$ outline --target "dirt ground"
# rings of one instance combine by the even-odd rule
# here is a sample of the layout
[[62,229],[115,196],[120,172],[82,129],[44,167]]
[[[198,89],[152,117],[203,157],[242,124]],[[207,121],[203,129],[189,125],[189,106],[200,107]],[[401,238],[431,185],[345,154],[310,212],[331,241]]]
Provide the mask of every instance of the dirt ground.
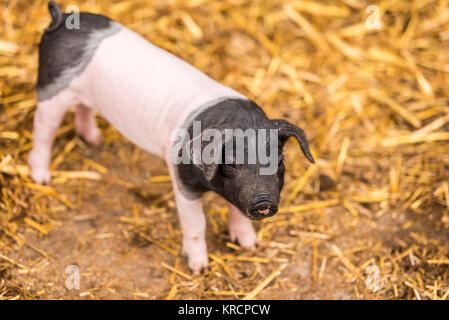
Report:
[[[259,299],[447,299],[449,294],[449,178],[448,43],[449,6],[447,1],[429,1],[420,4],[409,1],[379,1],[384,28],[373,32],[363,29],[368,2],[322,1],[322,8],[285,1],[91,1],[78,4],[83,11],[103,13],[134,29],[153,42],[183,58],[216,79],[242,92],[260,104],[269,116],[286,118],[302,127],[307,132],[317,165],[308,165],[295,140],[286,144],[286,181],[278,215],[255,224],[260,242],[257,252],[247,252],[230,242],[227,226],[227,213],[223,199],[212,193],[204,195],[204,205],[208,221],[207,236],[210,264],[204,275],[192,276],[181,253],[181,234],[167,169],[163,161],[135,147],[100,117],[98,121],[106,142],[100,147],[92,147],[76,136],[73,126],[73,109],[65,118],[53,148],[51,187],[34,185],[28,177],[26,162],[32,141],[32,122],[35,105],[34,89],[37,66],[37,45],[41,32],[49,22],[45,1],[0,1],[3,20],[0,39],[0,299],[241,299],[252,293]],[[70,266],[78,266],[80,273],[80,287],[69,289]],[[377,271],[378,289],[372,286]],[[60,1],[62,8],[75,3]],[[254,291],[266,279],[266,285]]]
[[[198,278],[191,275],[183,257],[179,256],[178,269],[193,277],[189,279],[177,276],[173,282],[172,272],[163,268],[162,263],[173,266],[178,258],[156,243],[180,253],[181,235],[170,183],[148,183],[150,176],[166,176],[168,172],[163,161],[145,153],[125,141],[108,142],[99,149],[92,149],[70,131],[56,143],[58,149],[74,138],[76,154],[107,167],[109,181],[66,181],[52,185],[57,193],[64,196],[75,208],[71,209],[56,199],[46,198],[44,202],[53,225],[47,236],[20,224],[18,232],[32,245],[43,251],[45,256],[26,246],[15,247],[7,256],[26,266],[25,270],[15,267],[3,272],[4,280],[10,285],[9,290],[26,298],[51,299],[123,299],[141,298],[164,299],[175,283],[177,287],[175,298],[185,299],[240,298],[239,294],[229,295],[234,292],[243,294],[262,281],[280,264],[287,263],[287,267],[275,281],[257,297],[263,299],[345,299],[394,297],[394,292],[388,291],[382,296],[365,288],[366,276],[361,268],[358,277],[348,271],[333,249],[334,244],[350,257],[353,266],[383,263],[382,269],[389,271],[389,264],[381,260],[383,255],[390,255],[417,244],[414,235],[427,238],[425,244],[418,243],[417,250],[426,250],[428,242],[442,244],[442,250],[447,250],[448,236],[447,230],[435,232],[435,217],[402,214],[377,216],[371,210],[365,209],[362,216],[356,219],[343,209],[337,207],[303,212],[294,223],[288,223],[289,217],[281,213],[257,225],[259,230],[266,228],[267,235],[256,253],[241,252],[227,246],[229,241],[223,200],[212,194],[206,194],[205,207],[209,220],[207,241],[210,253],[221,258],[231,256],[226,261],[233,275],[229,276],[219,264],[212,262],[208,272]],[[69,265],[77,265],[81,273],[79,290],[66,288],[66,281],[70,274],[64,272]],[[82,160],[69,160],[60,165],[61,170],[83,169]],[[426,267],[425,274],[437,277],[447,273],[447,267]],[[413,266],[408,254],[401,263],[401,268],[419,270],[419,264]],[[262,262],[234,262],[237,257],[262,257]],[[404,232],[401,227],[410,220],[416,221],[415,227]],[[299,156],[292,142],[288,147],[291,158]],[[398,281],[394,275],[381,276],[382,281]],[[117,155],[133,159],[132,165],[121,161]],[[329,192],[321,192],[316,196],[324,200],[329,198]],[[407,290],[403,289],[398,298],[407,298]],[[136,186],[130,189],[123,186],[122,181]],[[150,205],[156,199],[162,200],[156,205]]]

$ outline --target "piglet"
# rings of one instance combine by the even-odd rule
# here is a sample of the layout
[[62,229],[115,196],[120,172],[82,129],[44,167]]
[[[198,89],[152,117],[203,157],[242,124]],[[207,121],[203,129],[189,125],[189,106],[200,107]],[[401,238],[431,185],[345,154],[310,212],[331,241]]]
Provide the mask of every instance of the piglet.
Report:
[[[269,217],[276,214],[284,178],[282,147],[289,137],[296,138],[308,160],[314,162],[303,130],[284,120],[267,118],[259,106],[241,94],[215,81],[184,61],[147,41],[136,33],[104,16],[90,13],[79,13],[79,28],[67,28],[66,20],[71,16],[62,13],[58,5],[50,0],[48,6],[52,21],[43,34],[39,47],[39,65],[37,87],[37,109],[34,117],[33,146],[29,156],[32,181],[47,185],[50,181],[49,163],[53,141],[64,115],[71,106],[76,106],[75,130],[84,140],[93,145],[101,145],[102,137],[93,112],[97,112],[115,127],[120,133],[142,149],[165,159],[171,176],[183,237],[183,251],[193,272],[198,273],[209,264],[205,236],[206,222],[200,198],[205,191],[213,191],[226,199],[229,209],[229,232],[232,241],[237,241],[243,248],[256,249],[257,237],[250,220]],[[269,152],[268,158],[253,157],[255,153],[265,155]]]

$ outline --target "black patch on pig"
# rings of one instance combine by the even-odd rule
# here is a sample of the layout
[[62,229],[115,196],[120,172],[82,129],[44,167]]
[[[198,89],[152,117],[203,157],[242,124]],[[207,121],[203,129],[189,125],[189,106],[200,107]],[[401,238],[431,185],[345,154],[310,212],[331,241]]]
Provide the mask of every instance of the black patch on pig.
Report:
[[[221,101],[205,110],[195,117],[192,121],[200,121],[202,130],[212,126],[222,126],[228,129],[241,129],[244,131],[249,128],[264,128],[270,126],[270,121],[260,107],[252,101],[244,99],[237,99],[229,98]],[[190,193],[192,198],[199,198],[201,194],[207,191],[215,191],[212,185],[213,181],[208,182],[200,168],[194,165],[182,163],[176,166],[182,188]],[[193,123],[188,128],[189,135],[193,140]]]
[[[42,36],[39,46],[39,63],[37,85],[38,100],[45,100],[51,97],[69,85],[70,81],[83,71],[92,57],[96,48],[103,38],[115,33],[114,30],[118,31],[120,25],[107,17],[100,15],[84,12],[79,12],[79,29],[74,28],[69,29],[66,24],[67,19],[73,14],[62,13],[59,7],[53,2],[49,2],[49,10],[53,20]],[[92,35],[102,31],[104,32],[104,37],[100,33],[97,39],[98,43],[92,43]],[[73,20],[73,16],[69,21],[70,27]],[[69,71],[69,74],[63,74],[64,71]],[[109,28],[112,32],[107,32]]]
[[[261,166],[257,158],[255,164],[247,164],[237,165],[220,164],[217,166],[203,164],[181,163],[175,166],[176,180],[180,189],[184,195],[192,200],[198,198],[206,191],[213,191],[226,199],[242,211],[248,218],[255,219],[264,218],[262,215],[249,208],[258,208],[250,204],[261,195],[272,203],[272,206],[277,208],[280,192],[284,183],[284,167],[282,149],[289,136],[297,139],[306,158],[313,163],[314,159],[310,152],[306,136],[303,130],[290,122],[280,119],[269,119],[258,105],[247,99],[228,98],[230,99],[223,99],[188,119],[192,122],[185,125],[191,140],[196,139],[193,135],[193,121],[201,121],[201,131],[210,128],[216,129],[222,132],[226,129],[239,129],[244,132],[248,129],[255,129],[257,137],[257,129],[267,129],[267,140],[270,128],[278,130],[278,149],[276,150],[279,162],[274,173],[270,175],[261,175],[259,170]],[[267,152],[269,150],[267,142]]]
[[[278,169],[274,175],[259,175],[260,166],[257,159],[256,164],[243,165],[238,169],[232,169],[236,176],[229,176],[228,168],[223,164],[219,164],[213,177],[207,177],[208,170],[193,164],[180,164],[175,167],[178,186],[185,196],[191,199],[199,198],[205,191],[212,191],[220,195],[242,211],[250,219],[261,219],[262,215],[257,216],[248,212],[251,200],[258,194],[267,194],[276,208],[279,200],[279,195],[283,185],[284,177],[284,171]],[[230,98],[222,100],[200,112],[192,121],[201,121],[201,131],[209,128],[234,129],[239,129],[244,132],[248,129],[276,129],[276,123],[269,119],[258,105],[247,99]],[[193,132],[193,122],[187,129],[191,138],[194,139]],[[282,153],[282,141],[279,141],[278,155]],[[273,211],[272,215],[277,211]]]

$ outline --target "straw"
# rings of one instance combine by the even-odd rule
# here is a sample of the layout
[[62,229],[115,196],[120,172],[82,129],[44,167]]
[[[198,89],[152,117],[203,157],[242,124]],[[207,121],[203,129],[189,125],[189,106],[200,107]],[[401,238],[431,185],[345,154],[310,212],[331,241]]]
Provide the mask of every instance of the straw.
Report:
[[[35,89],[38,67],[38,44],[43,31],[50,22],[46,0],[28,1],[2,1],[0,25],[0,299],[255,299],[449,299],[449,145],[449,31],[449,0],[414,1],[292,0],[267,1],[245,0],[208,1],[198,0],[172,1],[152,0],[75,2],[67,0],[57,0],[63,10],[76,3],[82,11],[104,14],[135,31],[156,45],[183,59],[219,82],[240,92],[260,105],[269,118],[283,118],[305,130],[316,164],[308,163],[294,138],[285,143],[285,180],[276,216],[253,223],[259,240],[257,251],[249,252],[237,243],[230,243],[226,202],[216,194],[206,193],[203,199],[206,217],[209,266],[200,276],[193,276],[181,251],[183,237],[169,173],[163,161],[134,146],[100,115],[95,115],[105,141],[101,147],[90,146],[75,133],[74,107],[67,114],[57,132],[51,156],[51,183],[47,187],[32,183],[27,162],[33,143],[33,121],[36,105]],[[72,263],[80,266],[82,290],[67,290],[64,285],[64,268]],[[367,286],[367,278],[379,270],[380,287],[375,291]],[[149,124],[149,134],[158,135],[157,125]],[[373,26],[377,13],[380,24]],[[156,94],[158,88],[147,88]]]

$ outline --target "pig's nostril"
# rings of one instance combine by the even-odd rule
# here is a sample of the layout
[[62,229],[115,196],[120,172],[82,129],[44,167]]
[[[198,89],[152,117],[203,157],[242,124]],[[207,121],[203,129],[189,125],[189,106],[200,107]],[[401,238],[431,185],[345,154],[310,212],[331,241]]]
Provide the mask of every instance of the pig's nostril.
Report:
[[268,194],[258,194],[251,203],[249,207],[249,212],[252,216],[254,218],[260,218],[274,215],[277,211],[277,207],[273,202],[271,196]]

